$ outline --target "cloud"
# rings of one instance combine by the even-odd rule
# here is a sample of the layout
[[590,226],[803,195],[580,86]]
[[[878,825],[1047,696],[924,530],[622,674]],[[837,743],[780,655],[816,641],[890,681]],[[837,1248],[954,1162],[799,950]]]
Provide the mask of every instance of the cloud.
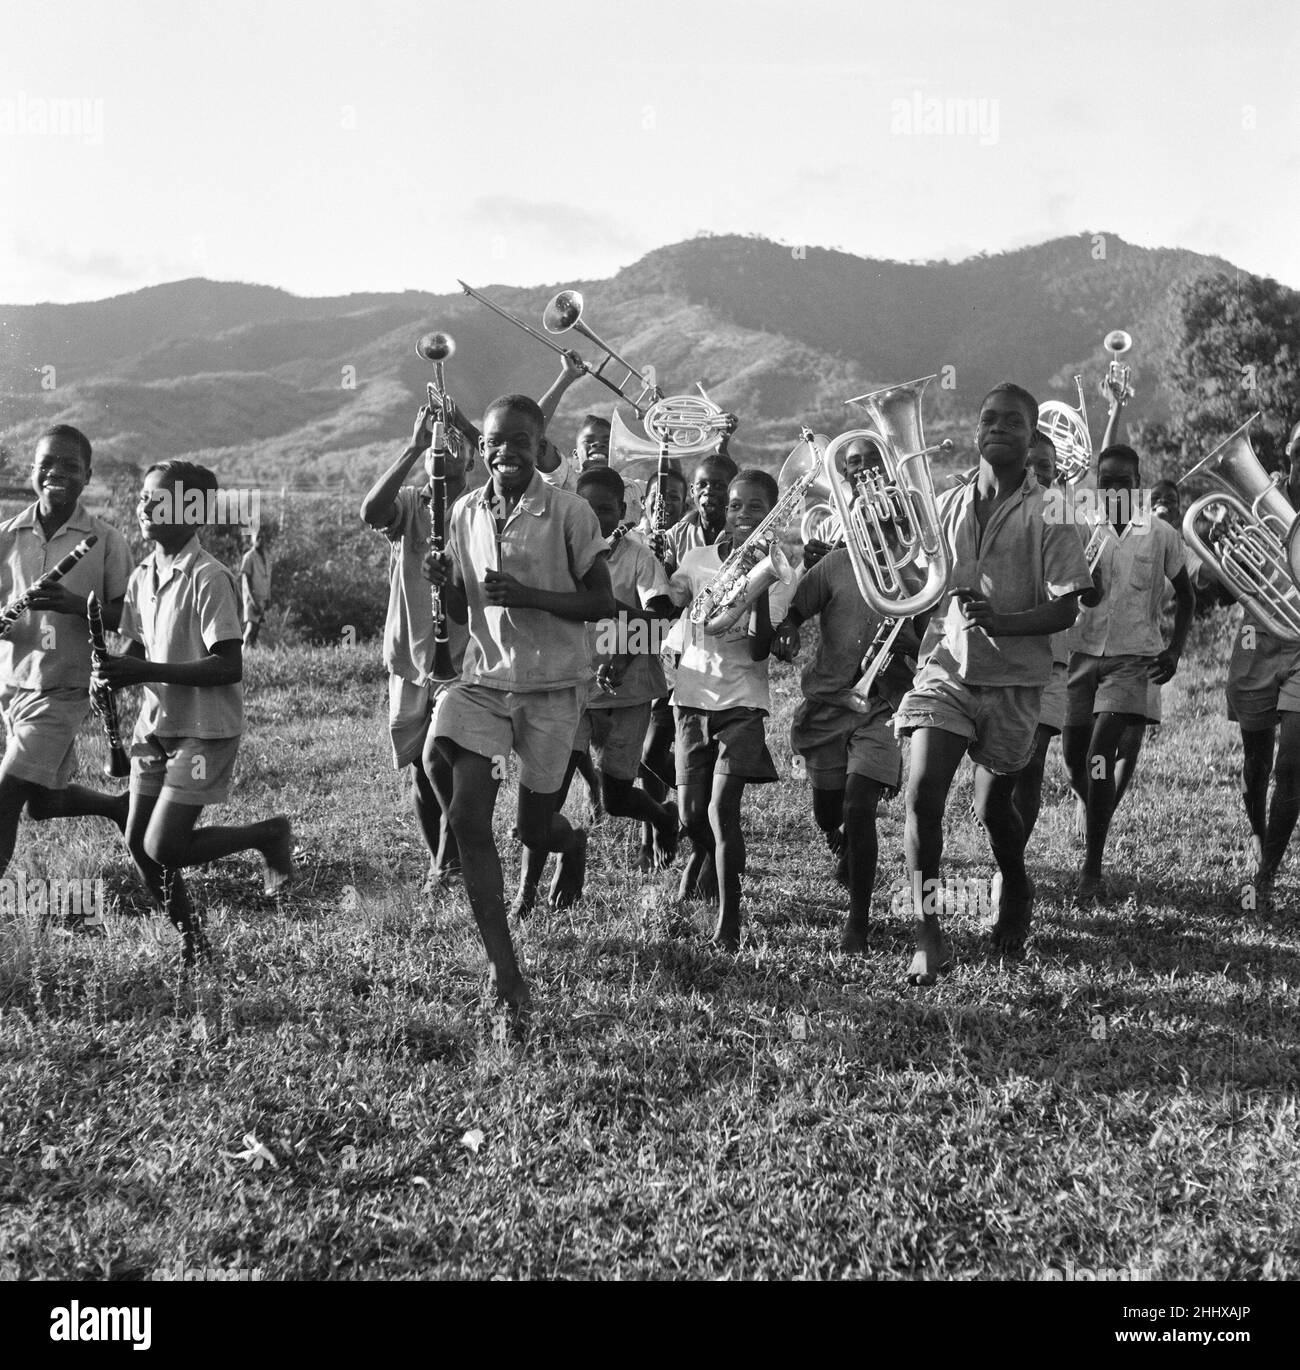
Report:
[[655,245],[642,235],[631,231],[613,215],[561,202],[548,202],[507,195],[477,197],[469,204],[465,217],[466,226],[477,233],[506,238],[527,246],[530,251],[554,255],[578,253],[584,256],[596,254],[636,257]]

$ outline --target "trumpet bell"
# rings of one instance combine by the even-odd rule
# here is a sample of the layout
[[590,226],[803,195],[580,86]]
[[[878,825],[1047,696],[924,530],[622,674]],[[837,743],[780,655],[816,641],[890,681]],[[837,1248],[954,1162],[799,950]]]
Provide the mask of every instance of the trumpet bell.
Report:
[[563,290],[555,295],[547,305],[543,315],[543,326],[550,333],[557,334],[569,331],[579,322],[583,311],[584,303],[582,292],[575,290]]
[[1129,333],[1121,329],[1115,329],[1108,333],[1103,340],[1103,347],[1116,356],[1128,351],[1132,345],[1132,339]]
[[416,354],[429,363],[443,362],[454,354],[456,345],[452,336],[444,332],[430,332],[421,336],[415,346]]

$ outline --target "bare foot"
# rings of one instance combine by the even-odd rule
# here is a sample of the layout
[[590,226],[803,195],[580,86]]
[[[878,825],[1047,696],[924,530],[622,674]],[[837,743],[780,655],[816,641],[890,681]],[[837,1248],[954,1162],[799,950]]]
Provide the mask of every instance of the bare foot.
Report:
[[849,953],[861,953],[867,949],[869,922],[866,918],[856,919],[851,913],[845,924],[840,943],[840,950]]
[[998,918],[987,932],[994,950],[1007,957],[1017,958],[1023,955],[1025,943],[1029,933],[1036,887],[1032,879],[1026,878],[1026,891],[1018,895],[1011,895],[999,889]]
[[655,853],[653,845],[643,845],[639,850],[636,865],[637,871],[642,874],[651,873],[655,867]]
[[1075,899],[1081,903],[1104,902],[1107,895],[1107,889],[1104,881],[1100,875],[1082,872],[1078,880],[1075,890]]
[[279,895],[293,880],[293,846],[291,825],[288,817],[278,816],[268,821],[275,827],[275,835],[266,846],[261,848],[266,864],[264,891],[269,896]]
[[834,875],[837,882],[845,888],[849,888],[848,854],[846,850],[841,850],[836,862]]
[[667,807],[668,823],[662,831],[656,829],[653,844],[653,868],[665,868],[672,865],[676,858],[680,834],[680,821],[676,807]]
[[951,946],[937,924],[922,920],[915,924],[916,951],[906,974],[907,983],[917,986],[930,986],[935,984],[940,976],[947,974],[951,970],[952,960]]
[[726,920],[720,918],[712,938],[713,943],[722,950],[733,954],[739,951],[740,944],[740,919]]
[[1083,842],[1086,838],[1086,806],[1083,800],[1076,798],[1075,811],[1073,825],[1073,834],[1077,842]]
[[575,832],[575,841],[571,850],[560,854],[555,875],[550,888],[550,903],[553,910],[562,910],[571,906],[581,898],[584,885],[588,838],[585,830],[578,828]]
[[507,916],[522,921],[527,919],[535,909],[537,897],[537,887],[521,884],[511,905]]

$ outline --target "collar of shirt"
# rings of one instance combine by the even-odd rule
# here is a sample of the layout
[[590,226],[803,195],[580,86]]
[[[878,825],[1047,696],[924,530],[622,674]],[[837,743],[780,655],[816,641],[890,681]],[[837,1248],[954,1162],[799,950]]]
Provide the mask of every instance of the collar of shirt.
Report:
[[202,549],[196,532],[174,556],[168,558],[159,546],[155,546],[150,560],[152,578],[155,590],[159,590],[177,576],[188,572]]
[[[94,531],[94,525],[92,517],[85,508],[79,498],[69,517],[55,532],[53,536],[57,537],[65,531],[87,533]],[[38,517],[39,504],[35,502],[17,516],[14,525],[15,529],[28,528],[36,530],[44,541],[44,533]]]
[[[982,549],[987,540],[1010,512],[1021,504],[1025,498],[1042,489],[1033,473],[1026,468],[1023,482],[1008,499],[994,509],[981,532],[976,530],[977,546]],[[979,493],[979,483],[977,478],[964,485],[952,487],[952,507],[955,511],[955,516],[958,520],[968,513],[974,518],[973,507]]]
[[[542,476],[540,472],[535,469],[529,484],[506,519],[507,524],[518,510],[540,517],[547,511],[551,499],[552,487]],[[493,482],[490,480],[470,497],[480,508],[484,509],[495,518]]]

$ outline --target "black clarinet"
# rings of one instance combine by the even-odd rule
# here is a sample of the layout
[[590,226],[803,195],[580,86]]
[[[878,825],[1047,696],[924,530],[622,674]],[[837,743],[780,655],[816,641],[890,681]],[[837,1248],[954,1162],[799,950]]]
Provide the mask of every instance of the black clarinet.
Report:
[[[445,467],[446,449],[445,426],[442,420],[434,421],[432,436],[431,501],[431,527],[428,550],[440,559],[444,555],[446,542],[446,480]],[[456,676],[451,657],[446,606],[441,586],[433,585],[431,589],[431,603],[434,631],[434,660],[432,678],[436,680],[450,680]]]
[[52,568],[38,579],[24,592],[13,599],[0,610],[0,639],[7,637],[17,622],[28,610],[31,598],[39,591],[56,584],[64,578],[89,551],[98,540],[98,536],[92,534],[81,541]]
[[[119,779],[128,777],[132,768],[122,739],[114,692],[110,688],[96,689],[92,687],[90,694],[93,707],[103,720],[110,751],[110,760],[105,769],[106,775]],[[95,591],[91,591],[87,597],[87,616],[89,625],[93,667],[98,668],[108,654],[100,603]]]

